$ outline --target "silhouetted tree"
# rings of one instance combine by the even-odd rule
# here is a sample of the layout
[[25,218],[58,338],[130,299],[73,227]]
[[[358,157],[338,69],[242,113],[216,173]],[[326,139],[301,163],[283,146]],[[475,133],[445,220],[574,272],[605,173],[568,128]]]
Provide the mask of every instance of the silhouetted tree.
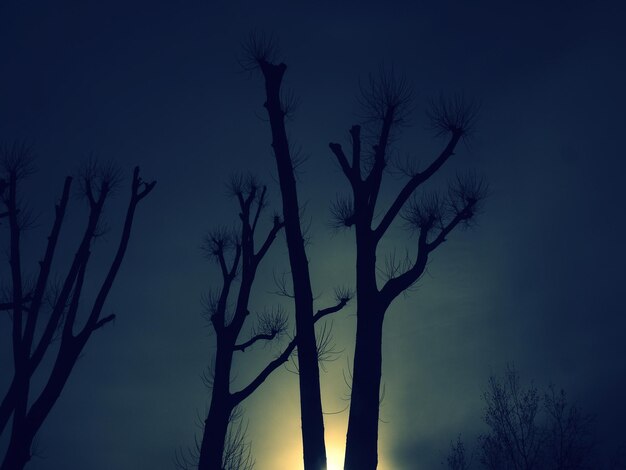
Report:
[[[230,392],[233,355],[237,352],[243,352],[258,342],[272,341],[282,335],[287,327],[287,316],[280,310],[258,314],[257,323],[250,338],[239,342],[239,337],[250,314],[249,305],[251,293],[257,269],[279,232],[285,225],[279,216],[274,215],[272,227],[265,236],[259,248],[255,248],[255,235],[262,212],[266,205],[266,187],[262,187],[253,179],[234,178],[231,189],[239,204],[240,229],[234,233],[224,229],[216,230],[205,239],[205,251],[219,264],[223,283],[218,293],[209,296],[208,303],[209,318],[216,335],[217,343],[215,361],[206,382],[212,389],[210,408],[204,424],[204,432],[198,451],[198,469],[203,470],[220,470],[234,467],[234,461],[249,460],[243,459],[243,434],[240,429],[229,436],[229,426],[234,410],[262,384],[272,372],[287,361],[299,342],[298,333],[278,356],[268,364],[249,384],[238,391]],[[318,311],[312,318],[314,322],[343,308],[350,298],[349,293],[339,290],[337,297],[337,304],[332,307]],[[233,309],[229,310],[230,297],[237,297]],[[233,286],[235,279],[239,280],[238,289]]]
[[583,414],[577,406],[569,403],[564,390],[557,391],[553,385],[545,392],[543,404],[545,412],[548,416],[545,439],[547,467],[559,470],[574,470],[590,468],[595,445],[592,436],[593,420],[591,416]]
[[[482,467],[491,470],[578,470],[603,468],[594,456],[593,423],[591,416],[583,414],[578,407],[569,403],[563,390],[557,391],[552,385],[542,395],[534,385],[525,387],[520,384],[519,375],[512,367],[508,367],[503,377],[490,376],[488,389],[483,396],[485,407],[484,421],[489,431],[478,438],[478,447],[476,453]],[[463,445],[459,439],[456,447],[452,446],[448,459],[448,467],[452,470],[459,468],[452,465],[459,454],[459,446]]]
[[485,409],[485,422],[490,428],[490,432],[480,437],[480,446],[479,453],[481,463],[489,469],[522,469],[526,470],[538,468],[543,457],[545,437],[543,431],[540,427],[537,418],[540,408],[540,396],[536,387],[521,388],[517,373],[509,367],[503,380],[493,376],[489,378],[489,389],[484,393]]
[[[470,131],[475,118],[475,107],[466,104],[460,99],[435,101],[429,115],[438,134],[447,135],[447,143],[441,153],[423,170],[404,168],[408,179],[386,209],[379,207],[379,196],[390,154],[390,147],[399,130],[405,123],[411,98],[410,89],[404,81],[389,73],[382,72],[378,78],[372,78],[368,87],[363,90],[362,99],[367,115],[367,124],[374,135],[374,145],[364,145],[359,124],[350,129],[352,153],[350,162],[340,143],[329,143],[330,147],[350,185],[352,194],[350,198],[339,200],[332,210],[338,226],[355,227],[357,257],[356,268],[357,328],[345,462],[345,470],[367,470],[376,468],[382,355],[382,336],[385,313],[395,298],[413,285],[425,271],[430,254],[441,245],[456,227],[472,220],[485,193],[485,186],[480,180],[470,177],[459,177],[451,183],[446,194],[429,193],[418,199],[413,196],[453,155],[458,144]],[[384,236],[404,209],[403,218],[417,234],[415,258],[400,262],[394,257],[389,257],[383,270],[387,277],[380,288],[376,274],[382,270],[377,261],[377,251]]]
[[[0,406],[0,433],[4,431],[12,417],[11,435],[1,470],[21,470],[30,459],[33,440],[61,393],[81,352],[92,334],[113,320],[115,315],[101,315],[107,297],[122,263],[127,248],[138,203],[151,192],[156,182],[147,183],[140,178],[138,166],[134,169],[128,206],[119,244],[110,266],[84,321],[77,321],[86,271],[94,242],[101,233],[101,219],[106,201],[119,181],[118,172],[109,166],[90,165],[81,177],[81,188],[90,209],[87,224],[71,264],[60,286],[56,290],[49,280],[72,185],[72,178],[66,178],[60,199],[56,205],[54,222],[49,234],[45,251],[39,262],[38,275],[32,287],[24,278],[22,266],[22,253],[21,236],[28,222],[28,216],[21,199],[19,182],[33,172],[32,159],[28,148],[22,145],[1,148],[0,162],[2,173],[0,180],[0,202],[4,207],[2,214],[9,231],[9,258],[11,287],[10,298],[2,304],[2,309],[8,311],[12,322],[13,378]],[[58,340],[54,362],[44,387],[36,397],[31,395],[31,379],[55,340]]]
[[464,444],[459,436],[456,442],[451,442],[450,449],[447,458],[447,466],[449,470],[470,470],[471,459],[467,456]]
[[300,219],[300,209],[294,171],[295,164],[287,136],[285,125],[285,117],[293,103],[281,96],[281,86],[287,67],[284,63],[275,63],[275,47],[271,39],[253,34],[246,45],[244,66],[249,69],[259,69],[264,77],[266,99],[264,106],[268,114],[272,138],[272,147],[276,162],[281,193],[285,231],[292,277],[295,308],[296,330],[298,341],[297,355],[299,371],[300,399],[304,461],[304,470],[322,470],[326,468],[326,457],[317,347],[314,326],[314,306],[308,262]]
[[551,386],[542,396],[535,386],[521,387],[518,373],[509,366],[503,378],[490,377],[488,391],[484,394],[485,408],[485,422],[489,428],[489,432],[479,438],[479,452],[481,464],[490,469],[512,469],[529,470],[533,469],[578,470],[594,468],[592,461],[593,442],[592,437],[592,417],[583,414],[577,406],[568,404],[564,390],[557,391]]

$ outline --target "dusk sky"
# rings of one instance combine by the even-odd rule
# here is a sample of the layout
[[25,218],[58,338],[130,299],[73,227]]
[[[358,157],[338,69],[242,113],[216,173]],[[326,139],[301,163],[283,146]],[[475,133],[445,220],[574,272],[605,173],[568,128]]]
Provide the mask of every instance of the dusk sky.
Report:
[[[414,87],[411,120],[394,142],[394,155],[425,166],[446,143],[429,129],[425,112],[432,97],[460,93],[482,104],[475,132],[427,188],[442,187],[456,172],[472,169],[489,181],[490,193],[474,228],[455,231],[435,253],[415,289],[394,301],[385,321],[379,454],[381,470],[440,469],[451,440],[461,433],[469,444],[484,430],[482,393],[489,377],[513,363],[525,382],[562,387],[583,410],[595,414],[598,439],[609,453],[626,444],[626,417],[625,196],[626,7],[619,1],[327,2],[260,1],[46,2],[8,0],[0,3],[0,143],[27,142],[34,149],[37,171],[26,183],[24,197],[39,218],[24,240],[26,272],[34,275],[65,175],[75,175],[90,158],[116,162],[125,178],[106,213],[110,231],[98,242],[89,274],[95,286],[117,240],[133,166],[140,165],[144,178],[158,180],[154,192],[140,204],[128,252],[104,310],[118,318],[91,338],[62,395],[37,438],[37,453],[28,470],[92,469],[97,470],[172,469],[175,452],[193,445],[199,416],[205,415],[210,396],[200,377],[213,357],[214,337],[203,313],[202,297],[219,283],[219,271],[200,251],[201,240],[210,228],[237,223],[237,208],[224,186],[233,172],[251,172],[268,185],[271,206],[264,221],[267,228],[280,200],[261,75],[241,70],[241,45],[252,31],[264,31],[277,37],[287,70],[285,85],[300,103],[287,123],[290,139],[306,159],[298,169],[300,197],[309,238],[308,252],[317,309],[332,305],[335,285],[354,286],[354,233],[332,229],[330,203],[349,189],[327,143],[348,141],[348,128],[359,122],[358,87],[382,67],[392,68]],[[257,470],[302,469],[298,385],[296,375],[280,368],[243,406]],[[355,302],[332,319],[338,359],[325,365],[321,375],[324,412],[345,410],[349,391],[344,379],[354,354]],[[261,267],[252,304],[255,312],[279,304],[292,313],[290,300],[274,295],[273,275],[289,271],[285,240],[281,235]],[[348,413],[325,415],[329,470],[341,468]],[[278,344],[238,354],[233,388],[245,382],[281,349]],[[68,264],[85,217],[84,202],[73,196],[57,270]],[[9,317],[0,318],[0,389],[3,394],[12,374]],[[378,258],[415,246],[415,241],[399,222],[386,239]],[[401,174],[388,174],[382,199],[387,202],[401,186]],[[2,225],[2,285],[7,285],[6,226]],[[2,453],[8,436],[0,437]]]

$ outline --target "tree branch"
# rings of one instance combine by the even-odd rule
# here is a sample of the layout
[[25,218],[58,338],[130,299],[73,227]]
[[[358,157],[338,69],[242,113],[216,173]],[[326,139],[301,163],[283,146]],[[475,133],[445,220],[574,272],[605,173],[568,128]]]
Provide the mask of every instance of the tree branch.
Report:
[[411,268],[402,274],[387,281],[381,291],[382,296],[389,303],[402,292],[407,289],[416,282],[425,270],[429,254],[445,241],[450,232],[462,222],[471,218],[474,214],[474,208],[477,202],[472,198],[462,210],[458,211],[452,219],[445,225],[441,229],[433,241],[428,242],[428,235],[434,225],[435,220],[432,216],[430,221],[424,224],[420,231],[418,242],[418,253],[415,262]]
[[352,147],[352,165],[351,167],[341,145],[337,143],[329,143],[329,147],[337,159],[345,175],[355,191],[361,182],[361,170],[360,166],[361,156],[360,127],[361,126],[355,125],[351,127],[350,131]]
[[90,207],[93,208],[96,206],[96,201],[93,193],[92,182],[90,178],[85,178],[84,184],[85,186],[84,191],[89,203]]
[[368,205],[369,213],[373,215],[377,199],[381,184],[383,172],[386,165],[386,153],[392,126],[394,122],[394,114],[395,110],[393,106],[389,106],[386,111],[382,124],[378,142],[374,147],[374,164],[369,174],[366,179],[366,183],[369,195]]
[[[269,312],[266,311],[258,315],[257,324],[252,332],[253,338],[252,338],[241,345],[235,345],[233,351],[243,351],[257,341],[262,340],[266,340],[270,341],[280,337],[286,330],[288,323],[287,317],[281,308],[279,307]],[[233,333],[238,336],[240,329]],[[242,326],[244,322],[240,322],[239,325]],[[245,313],[249,313],[247,309]]]
[[352,168],[357,181],[361,182],[361,145],[360,134],[361,128],[358,124],[351,127],[350,132],[352,143],[353,156],[352,161]]
[[423,172],[419,172],[410,179],[401,190],[377,227],[374,231],[376,239],[380,240],[407,201],[418,187],[432,176],[454,153],[455,148],[462,135],[460,132],[453,132],[449,142],[441,153]]
[[280,366],[288,361],[289,357],[294,350],[297,344],[297,337],[294,337],[280,355],[268,364],[253,380],[249,385],[239,391],[232,394],[231,396],[233,401],[236,405],[240,403],[253,393],[267,378],[270,374]]
[[[255,391],[267,378],[272,372],[280,366],[288,361],[291,354],[297,345],[298,339],[297,334],[290,342],[280,355],[268,364],[256,377],[252,382],[241,390],[232,394],[232,398],[235,404],[239,404]],[[342,309],[351,298],[346,297],[340,298],[337,304],[331,307],[319,310],[313,317],[314,323],[325,317]]]
[[23,305],[23,283],[21,269],[20,236],[20,229],[17,217],[17,183],[18,179],[17,166],[9,171],[9,195],[6,203],[9,216],[10,240],[10,260],[12,291],[12,307],[13,311],[12,324],[12,336],[13,348],[14,368],[16,372],[23,368],[25,360],[27,361],[29,352],[25,347],[23,335],[23,325],[22,321]]
[[90,210],[88,223],[69,270],[65,278],[60,292],[47,323],[43,333],[31,357],[31,370],[34,370],[42,360],[52,340],[67,306],[67,301],[73,287],[80,268],[88,252],[96,231],[102,212],[104,201],[101,197],[100,203],[96,204],[90,204]]
[[116,316],[115,314],[111,314],[98,320],[94,326],[93,331],[94,331],[101,328],[111,321],[115,320]]
[[454,216],[454,218],[446,225],[442,229],[437,236],[433,241],[426,244],[426,248],[429,253],[435,250],[439,245],[445,241],[448,235],[457,225],[463,221],[470,219],[473,215],[473,208],[475,205],[476,201],[473,201],[470,203]]
[[240,199],[240,204],[242,211],[245,215],[247,220],[249,221],[249,216],[251,207],[256,195],[258,189],[255,181],[251,180],[249,183],[249,190],[245,200]]
[[336,305],[324,309],[318,310],[314,316],[314,322],[318,321],[322,318],[326,316],[339,311],[344,308],[347,303],[349,302],[350,298],[341,298]]
[[50,233],[48,237],[48,241],[45,253],[43,259],[40,263],[40,270],[30,307],[25,333],[25,338],[29,351],[33,341],[35,329],[46,288],[58,239],[68,204],[72,181],[72,177],[66,177],[61,198],[55,209],[55,219]]
[[426,267],[429,252],[427,242],[428,233],[432,226],[433,220],[431,223],[421,228],[418,240],[418,252],[415,262],[412,267],[403,273],[396,277],[390,278],[385,284],[381,290],[381,295],[384,300],[389,303],[402,292],[414,284],[424,271]]
[[2,435],[6,426],[7,425],[15,407],[15,404],[18,393],[17,394],[18,387],[16,382],[15,375],[14,375],[10,385],[4,396],[0,405],[0,436]]
[[222,271],[223,277],[219,297],[216,304],[212,310],[210,319],[215,331],[219,334],[225,328],[227,303],[230,292],[230,290],[238,268],[241,255],[241,246],[238,242],[236,246],[236,252],[231,269]]
[[[239,261],[238,257],[238,253],[240,249],[240,243],[236,236],[229,230],[225,228],[219,228],[206,235],[203,245],[203,248],[211,258],[215,258],[220,269],[223,279],[235,276],[238,266]],[[226,258],[226,251],[235,247],[235,255],[231,266],[229,268]]]
[[148,182],[143,181],[139,175],[140,167],[136,166],[133,171],[132,196],[131,198],[137,202],[138,202],[149,194],[154,188],[156,184],[156,181]]
[[228,271],[228,276],[232,282],[233,278],[234,279],[237,274],[237,271],[239,267],[239,264],[242,253],[242,247],[240,243],[236,243],[235,250],[235,254],[230,271]]
[[277,235],[280,230],[285,227],[284,221],[281,221],[279,217],[275,215],[273,226],[266,238],[264,242],[256,255],[253,255],[255,265],[258,265],[265,255],[271,246]]
[[[99,316],[122,263],[129,241],[136,208],[139,201],[148,194],[154,187],[157,182],[147,183],[143,183],[139,175],[139,167],[135,167],[133,174],[133,179],[131,196],[126,215],[118,248],[108,272],[102,284],[95,301],[92,310],[85,326],[79,334],[85,342],[98,323]],[[139,188],[143,185],[144,189],[140,191]]]
[[348,179],[351,184],[354,184],[353,177],[353,169],[350,165],[343,150],[341,145],[337,143],[329,143],[329,147],[337,159],[343,172]]
[[241,344],[236,345],[233,347],[233,351],[240,351],[244,352],[246,348],[250,347],[256,342],[262,340],[271,341],[277,336],[277,332],[273,332],[269,334],[266,333],[258,334],[254,336],[247,341]]
[[217,250],[216,254],[222,275],[225,278],[230,277],[230,271],[227,266],[226,264],[223,247],[219,247]]
[[62,337],[64,341],[70,341],[73,337],[73,330],[78,309],[86,272],[87,265],[89,259],[90,253],[88,250],[79,269],[67,314],[63,326],[63,330]]
[[251,232],[254,234],[260,215],[262,211],[265,206],[265,199],[267,190],[267,186],[263,186],[263,188],[257,204],[257,209],[254,216],[253,222],[251,226]]

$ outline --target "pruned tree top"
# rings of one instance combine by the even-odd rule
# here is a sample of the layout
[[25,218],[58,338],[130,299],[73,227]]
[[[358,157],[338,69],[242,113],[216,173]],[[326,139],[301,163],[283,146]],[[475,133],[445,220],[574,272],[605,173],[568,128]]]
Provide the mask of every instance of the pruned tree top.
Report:
[[239,62],[243,70],[248,71],[258,70],[263,63],[275,63],[279,61],[279,47],[277,38],[273,35],[260,31],[251,31],[247,38],[242,44],[241,48],[242,52]]
[[475,131],[475,127],[479,114],[480,106],[477,102],[469,100],[462,94],[455,94],[451,97],[447,97],[443,94],[436,98],[431,99],[430,106],[427,112],[431,129],[435,131],[436,135],[458,134],[464,137],[468,137]]
[[[24,256],[21,235],[24,229],[25,211],[21,202],[20,181],[34,171],[32,150],[24,144],[0,145],[0,201],[5,209],[0,216],[8,218],[9,264],[11,289],[2,308],[10,312],[14,370],[12,382],[0,405],[0,433],[6,428],[9,418],[14,418],[10,439],[2,465],[2,470],[21,469],[31,457],[33,440],[59,397],[85,345],[93,333],[113,321],[116,315],[104,313],[105,303],[125,256],[138,203],[152,191],[156,182],[146,182],[141,179],[138,166],[134,169],[127,209],[118,244],[104,278],[97,288],[95,298],[89,301],[83,300],[83,289],[95,238],[99,236],[105,202],[119,179],[119,173],[113,166],[90,164],[82,174],[80,180],[82,192],[89,203],[88,220],[70,264],[58,283],[52,282],[50,278],[63,224],[68,208],[73,179],[69,176],[65,180],[61,195],[55,206],[55,215],[43,255],[39,260],[39,271],[33,283],[23,277],[23,260],[31,257]],[[47,380],[42,390],[35,394],[30,387],[31,378],[38,370]],[[41,371],[43,360],[52,350],[56,355],[51,359],[54,365],[49,371]],[[59,348],[49,347],[56,339]]]
[[386,68],[381,66],[376,74],[370,74],[366,83],[360,85],[357,100],[361,108],[361,117],[366,125],[373,125],[377,132],[381,123],[389,119],[392,125],[397,129],[407,126],[413,100],[413,91],[406,77],[398,74],[393,67]]

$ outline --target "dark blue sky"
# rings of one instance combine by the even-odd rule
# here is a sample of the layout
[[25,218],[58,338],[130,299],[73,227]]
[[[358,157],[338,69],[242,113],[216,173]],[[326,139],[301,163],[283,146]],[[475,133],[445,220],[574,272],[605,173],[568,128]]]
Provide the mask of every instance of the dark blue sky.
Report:
[[[43,459],[34,459],[31,469],[171,469],[175,449],[192,445],[197,411],[202,415],[209,397],[198,376],[210,360],[213,340],[202,318],[201,295],[218,281],[217,272],[201,257],[200,240],[209,228],[235,220],[236,214],[223,186],[230,173],[244,168],[268,182],[274,207],[279,205],[260,77],[241,71],[237,61],[241,43],[252,29],[272,32],[280,39],[282,59],[289,65],[286,82],[301,102],[289,126],[291,138],[308,158],[300,171],[300,190],[311,222],[309,256],[320,307],[331,300],[333,284],[353,284],[352,233],[334,233],[329,227],[329,202],[347,189],[326,144],[347,139],[347,129],[358,120],[357,87],[383,63],[404,74],[416,91],[411,125],[396,143],[397,154],[426,163],[442,144],[426,128],[424,110],[431,96],[461,92],[482,102],[480,121],[470,146],[462,148],[432,188],[459,169],[475,168],[489,180],[492,194],[475,229],[456,232],[436,254],[417,290],[393,304],[386,321],[383,380],[387,388],[381,414],[381,470],[437,468],[448,444],[460,431],[469,436],[481,431],[481,393],[490,374],[503,372],[506,362],[514,362],[524,378],[564,387],[586,410],[597,414],[600,438],[613,446],[624,442],[626,379],[624,284],[626,264],[623,179],[626,163],[622,142],[626,101],[624,7],[618,2],[453,2],[319,2],[302,6],[292,2],[8,2],[0,4],[0,141],[27,140],[36,149],[38,172],[30,181],[29,196],[42,224],[25,240],[28,247],[38,250],[64,175],[74,173],[92,154],[117,162],[127,174],[138,163],[146,177],[159,180],[154,193],[142,205],[126,260],[107,305],[119,318],[91,341],[38,440]],[[281,370],[245,406],[258,469],[290,470],[299,457],[298,380]],[[347,389],[341,375],[352,355],[354,325],[353,308],[334,319],[335,341],[344,352],[323,377],[323,401],[328,411],[342,410]],[[282,239],[270,256],[256,291],[255,308],[281,301],[270,295],[272,270],[288,270]],[[327,416],[329,454],[342,453],[347,413]],[[243,381],[274,351],[259,349],[257,358],[243,358],[237,381]],[[0,388],[10,379],[10,347],[0,340]],[[404,250],[412,241],[399,226],[383,248]],[[113,202],[108,215],[112,229],[119,226],[123,193]],[[72,200],[74,222],[66,228],[81,227],[81,201]],[[114,229],[101,245],[104,254],[116,241]],[[389,176],[387,198],[400,182]],[[8,318],[1,318],[0,333],[7,333]]]

